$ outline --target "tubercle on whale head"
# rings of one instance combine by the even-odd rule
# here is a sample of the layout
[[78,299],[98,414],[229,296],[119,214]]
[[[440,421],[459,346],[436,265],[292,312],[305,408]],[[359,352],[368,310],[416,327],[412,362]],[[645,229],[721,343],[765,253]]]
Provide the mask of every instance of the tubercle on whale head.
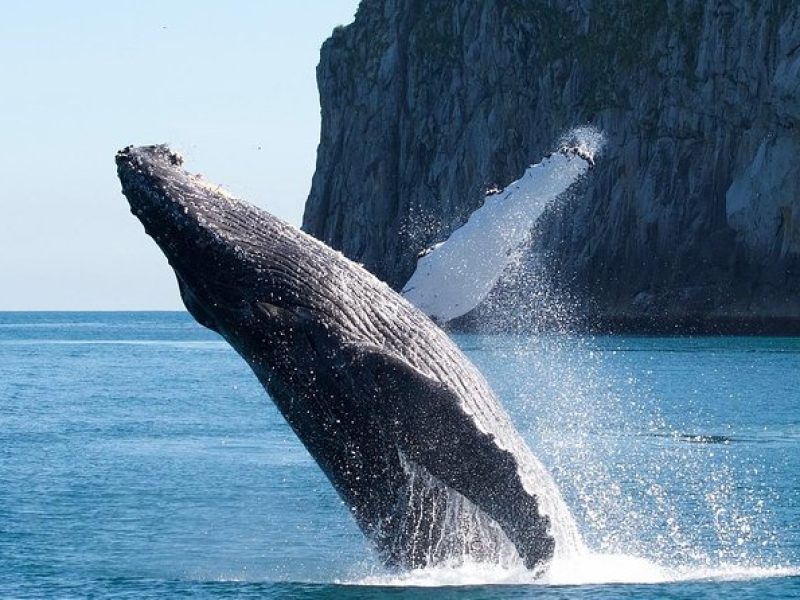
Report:
[[117,164],[118,163],[132,160],[135,156],[143,153],[147,153],[153,156],[160,155],[173,166],[182,166],[184,162],[183,156],[179,153],[173,150],[166,144],[155,144],[153,145],[138,147],[131,145],[119,150],[116,155]]

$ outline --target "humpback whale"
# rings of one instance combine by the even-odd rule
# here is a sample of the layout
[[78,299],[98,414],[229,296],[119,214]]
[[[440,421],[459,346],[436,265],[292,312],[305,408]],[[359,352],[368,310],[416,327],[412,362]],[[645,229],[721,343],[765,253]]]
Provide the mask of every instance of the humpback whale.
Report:
[[183,159],[164,145],[124,148],[116,156],[119,179],[132,211],[164,253],[174,271],[184,305],[200,324],[220,334],[248,363],[279,410],[330,481],[386,564],[406,568],[417,568],[470,557],[480,560],[511,556],[539,573],[556,553],[581,544],[574,522],[550,475],[530,451],[482,375],[438,326],[426,315],[357,264],[317,240],[182,167]]

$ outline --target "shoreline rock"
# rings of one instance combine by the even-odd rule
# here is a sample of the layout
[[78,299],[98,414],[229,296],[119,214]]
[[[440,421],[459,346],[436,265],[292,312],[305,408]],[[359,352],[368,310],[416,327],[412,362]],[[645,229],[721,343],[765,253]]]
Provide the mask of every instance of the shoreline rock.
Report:
[[533,273],[575,303],[575,323],[610,324],[641,332],[654,318],[666,324],[718,322],[725,332],[800,333],[800,80],[800,6],[788,0],[705,2],[698,0],[623,0],[613,3],[567,0],[407,1],[363,0],[353,24],[337,29],[322,49],[318,75],[322,111],[322,130],[316,169],[302,228],[360,262],[397,289],[411,276],[418,253],[447,237],[481,203],[487,188],[504,186],[547,153],[566,129],[588,123],[604,131],[609,141],[589,179],[576,190],[568,208],[543,215],[531,249],[546,271]]

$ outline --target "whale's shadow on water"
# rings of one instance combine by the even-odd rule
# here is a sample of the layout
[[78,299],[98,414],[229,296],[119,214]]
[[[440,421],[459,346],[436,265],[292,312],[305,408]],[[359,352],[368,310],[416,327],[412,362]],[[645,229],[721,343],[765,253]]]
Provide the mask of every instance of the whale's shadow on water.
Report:
[[550,476],[524,443],[484,378],[444,332],[425,315],[361,267],[311,237],[182,169],[182,158],[163,145],[123,149],[117,156],[118,173],[132,210],[166,256],[176,275],[184,304],[198,322],[222,335],[250,366],[292,428],[320,466],[386,564],[413,569],[467,559],[522,564],[539,574],[553,557],[564,557],[583,549],[573,518]]

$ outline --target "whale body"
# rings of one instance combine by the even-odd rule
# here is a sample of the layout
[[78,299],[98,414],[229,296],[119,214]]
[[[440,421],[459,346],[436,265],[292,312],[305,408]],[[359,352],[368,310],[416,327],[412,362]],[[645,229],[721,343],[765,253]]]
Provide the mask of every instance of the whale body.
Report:
[[132,210],[165,254],[176,275],[183,303],[198,322],[220,334],[247,361],[275,404],[350,509],[358,525],[388,565],[414,569],[459,559],[496,560],[508,555],[534,570],[542,570],[554,554],[581,545],[574,522],[549,474],[529,450],[484,378],[449,338],[427,316],[357,264],[308,235],[182,168],[182,158],[164,145],[122,149],[115,157],[123,190]]

